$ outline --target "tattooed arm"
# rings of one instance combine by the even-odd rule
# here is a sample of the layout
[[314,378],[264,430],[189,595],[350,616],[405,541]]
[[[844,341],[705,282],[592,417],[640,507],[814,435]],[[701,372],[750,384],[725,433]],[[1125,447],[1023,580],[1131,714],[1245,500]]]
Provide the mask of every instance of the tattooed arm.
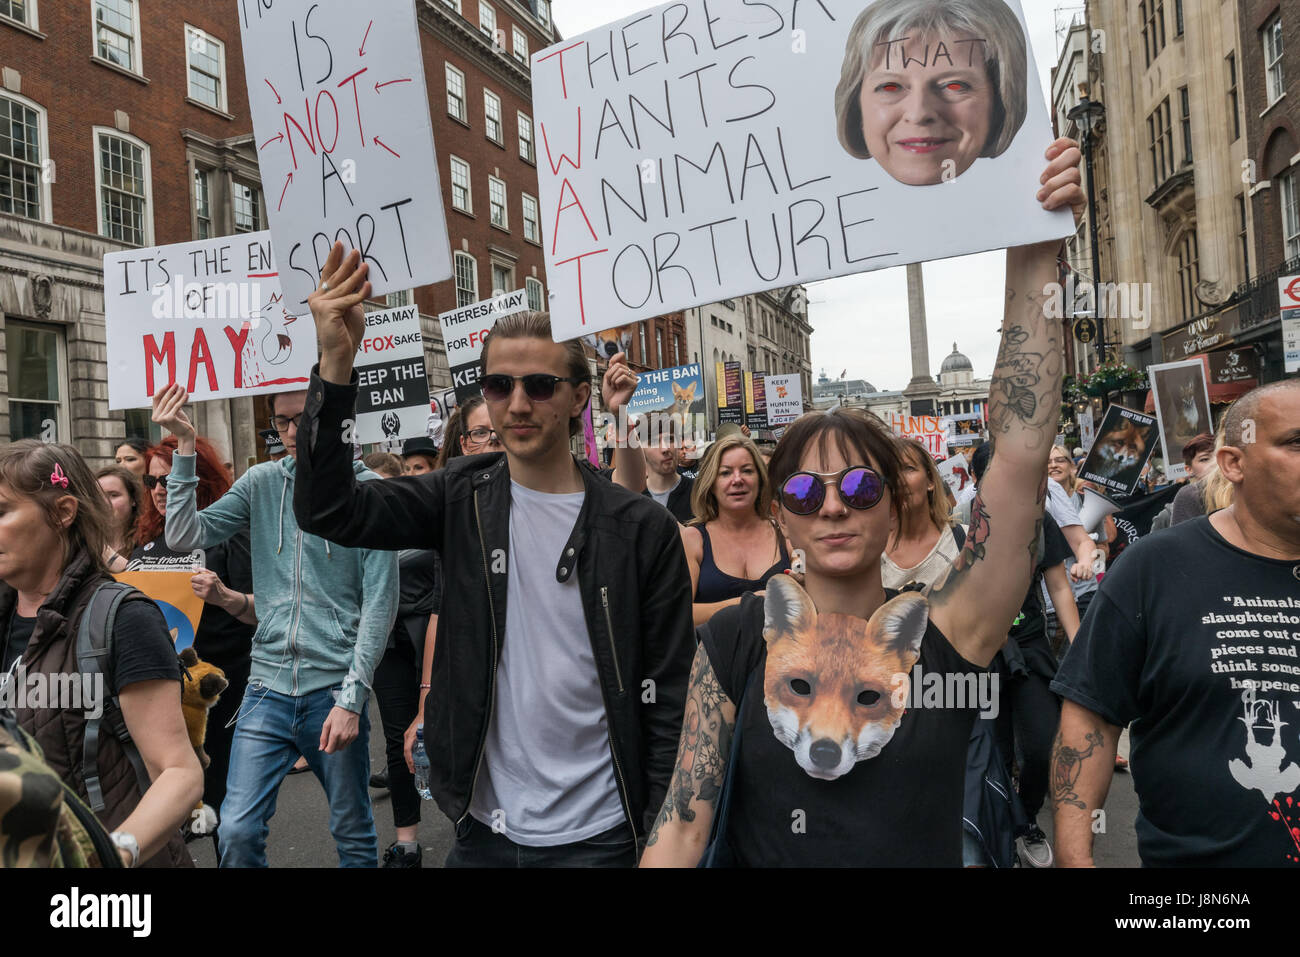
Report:
[[[1046,493],[1046,465],[1058,423],[1063,362],[1061,320],[1047,317],[1050,286],[1058,280],[1059,241],[1007,250],[1007,291],[1001,346],[989,395],[989,434],[995,450],[971,509],[971,527],[964,547],[948,573],[930,588],[931,617],[964,659],[985,667],[1001,647],[1025,596],[1037,557],[1037,541]],[[1061,138],[1046,151],[1049,162],[1038,197],[1046,210],[1082,205],[1079,170],[1080,152],[1071,140]]]
[[648,838],[641,867],[695,867],[707,846],[717,800],[722,786],[736,717],[734,705],[720,687],[704,646],[699,645],[692,667],[676,764],[663,806]]
[[1093,867],[1094,812],[1103,808],[1113,775],[1116,750],[1120,729],[1073,701],[1066,698],[1063,702],[1059,729],[1053,745],[1050,767],[1050,794],[1054,815],[1054,828],[1057,865],[1063,867]]

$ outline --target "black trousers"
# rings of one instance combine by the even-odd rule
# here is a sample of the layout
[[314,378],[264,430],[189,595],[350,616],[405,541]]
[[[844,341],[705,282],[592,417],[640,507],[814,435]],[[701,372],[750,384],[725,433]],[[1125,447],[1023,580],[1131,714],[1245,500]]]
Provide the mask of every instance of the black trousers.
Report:
[[395,827],[407,827],[419,824],[421,800],[414,786],[414,778],[406,765],[403,748],[405,732],[417,715],[422,661],[417,660],[415,648],[400,629],[392,647],[388,648],[377,665],[373,680],[373,689],[377,699],[385,738],[389,784]]
[[1051,748],[1060,720],[1060,699],[1049,688],[1056,671],[1056,659],[1045,634],[1017,641],[1023,664],[1010,674],[1005,668],[1000,672],[1000,709],[997,721],[998,746],[1010,772],[1013,757],[1019,765],[1018,792],[1025,811],[1032,823],[1044,804],[1048,786]]
[[220,808],[226,794],[231,748],[235,729],[231,721],[237,713],[247,685],[251,664],[248,655],[231,661],[208,660],[222,669],[229,683],[216,704],[208,713],[204,750],[209,755],[210,763],[204,774],[203,803],[213,808],[220,819]]
[[517,844],[470,816],[462,834],[457,836],[444,866],[450,868],[635,867],[637,860],[637,842],[630,826],[624,822],[585,841],[549,847],[532,847]]

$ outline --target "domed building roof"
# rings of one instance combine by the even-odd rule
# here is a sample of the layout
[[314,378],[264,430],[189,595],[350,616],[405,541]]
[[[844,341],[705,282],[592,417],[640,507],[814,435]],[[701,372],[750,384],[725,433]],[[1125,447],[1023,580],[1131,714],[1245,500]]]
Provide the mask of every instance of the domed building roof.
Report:
[[973,372],[973,366],[968,357],[958,351],[957,344],[954,342],[953,352],[942,362],[940,374],[967,371]]

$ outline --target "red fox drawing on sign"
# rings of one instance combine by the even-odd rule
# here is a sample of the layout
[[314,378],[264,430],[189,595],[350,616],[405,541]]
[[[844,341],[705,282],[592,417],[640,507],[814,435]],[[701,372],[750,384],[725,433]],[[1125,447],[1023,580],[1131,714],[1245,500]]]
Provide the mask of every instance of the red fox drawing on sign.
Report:
[[811,777],[831,781],[849,772],[857,761],[876,757],[894,736],[910,694],[910,673],[919,656],[921,640],[928,623],[928,602],[917,593],[902,594],[882,605],[869,620],[838,614],[819,615],[807,593],[791,577],[776,576],[766,584],[764,640],[767,650],[764,679],[764,698],[770,723],[778,740],[794,751],[796,763]]

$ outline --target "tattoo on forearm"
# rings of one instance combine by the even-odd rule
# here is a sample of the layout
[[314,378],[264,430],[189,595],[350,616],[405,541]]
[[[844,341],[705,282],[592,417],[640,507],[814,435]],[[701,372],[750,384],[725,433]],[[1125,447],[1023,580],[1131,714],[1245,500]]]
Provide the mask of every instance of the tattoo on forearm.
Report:
[[989,419],[991,434],[1024,433],[1035,449],[1051,438],[1046,432],[1055,425],[1047,420],[1055,408],[1055,394],[1058,390],[1062,364],[1059,358],[1059,332],[1045,314],[1046,297],[1041,294],[1022,296],[1008,288],[1006,314],[1001,346],[990,390]]
[[724,720],[722,705],[726,697],[709,663],[707,655],[702,648],[697,652],[690,677],[677,761],[663,806],[647,840],[647,847],[657,842],[661,828],[676,817],[689,824],[697,818],[692,803],[716,804],[725,776],[728,748],[734,724]]
[[1085,739],[1088,743],[1087,749],[1082,751],[1063,743],[1062,734],[1058,731],[1053,745],[1052,756],[1052,791],[1051,798],[1054,810],[1064,803],[1086,811],[1086,804],[1077,794],[1077,783],[1081,773],[1082,765],[1103,743],[1103,736],[1100,730],[1095,730],[1085,733]]

